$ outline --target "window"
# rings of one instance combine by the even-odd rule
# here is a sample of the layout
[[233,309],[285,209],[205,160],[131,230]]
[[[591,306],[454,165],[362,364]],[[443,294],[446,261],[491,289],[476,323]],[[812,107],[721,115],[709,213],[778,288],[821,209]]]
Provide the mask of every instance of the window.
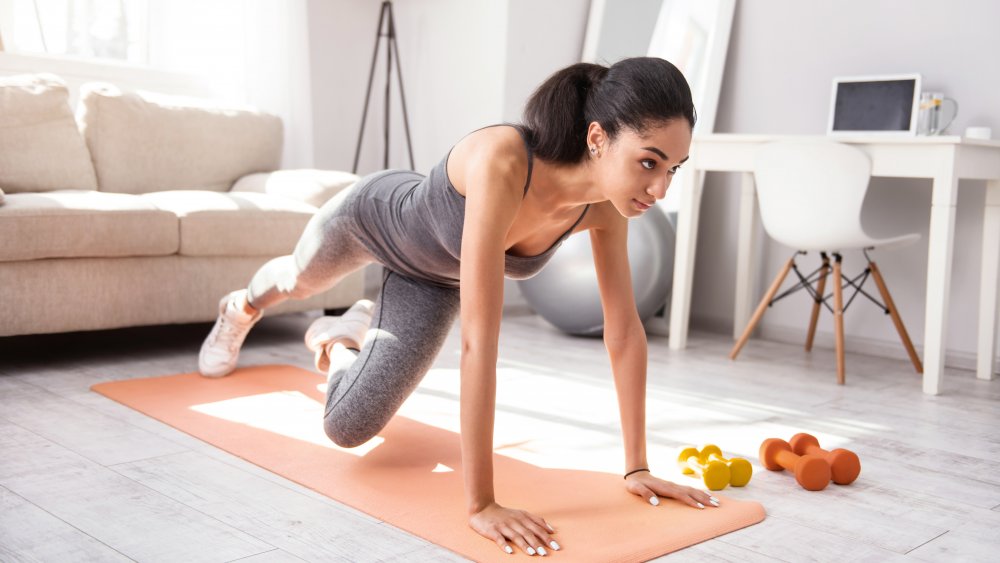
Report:
[[3,39],[6,50],[28,54],[43,54],[113,60],[141,65],[148,65],[148,20],[149,0],[0,0],[0,21],[4,22]]

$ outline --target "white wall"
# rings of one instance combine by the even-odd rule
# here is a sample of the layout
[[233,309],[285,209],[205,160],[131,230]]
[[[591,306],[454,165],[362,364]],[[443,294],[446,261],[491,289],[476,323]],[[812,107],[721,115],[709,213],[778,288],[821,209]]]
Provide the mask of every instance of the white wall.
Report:
[[[462,136],[482,126],[519,119],[523,102],[548,74],[579,59],[588,4],[573,0],[395,0],[394,5],[397,39],[416,170],[426,174]],[[316,158],[319,166],[351,169],[371,65],[380,8],[380,0],[310,0],[310,35],[314,101],[316,116]],[[365,131],[359,173],[372,172],[383,168],[383,97],[386,80],[384,39],[376,63],[374,83]],[[389,167],[409,167],[395,71],[392,78]]]
[[[992,126],[995,138],[1000,130],[1000,65],[993,59],[1000,50],[1000,34],[995,33],[1000,19],[1000,3],[989,0],[966,0],[946,4],[929,0],[843,0],[825,3],[773,0],[768,2],[738,1],[715,131],[738,133],[822,134],[825,130],[832,76],[905,72],[921,72],[925,89],[942,91],[960,102],[960,114],[948,132],[960,133],[969,125]],[[922,343],[931,181],[875,178],[863,213],[864,226],[876,235],[918,231],[924,239],[909,247],[875,254],[915,344]],[[709,174],[700,225],[692,311],[693,323],[730,332],[732,323],[737,178]],[[983,189],[981,182],[962,183],[959,196],[947,344],[950,365],[969,366],[975,350]],[[849,349],[874,351],[905,357],[890,319],[869,303],[857,301],[845,318]],[[764,337],[804,339],[808,311],[806,297],[798,296],[769,310],[762,324]],[[791,251],[765,238],[757,297]],[[826,314],[816,345],[832,347],[832,320]],[[860,254],[845,255],[846,271],[856,271],[862,265]]]

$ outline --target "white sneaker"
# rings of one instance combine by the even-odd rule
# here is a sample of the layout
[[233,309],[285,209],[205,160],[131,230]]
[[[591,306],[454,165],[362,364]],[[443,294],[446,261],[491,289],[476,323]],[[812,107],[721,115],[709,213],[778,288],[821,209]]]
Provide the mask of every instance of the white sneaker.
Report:
[[327,373],[330,363],[328,350],[330,346],[338,342],[343,344],[347,347],[360,350],[364,342],[365,336],[371,324],[374,305],[372,301],[364,299],[355,303],[341,317],[329,316],[321,317],[315,320],[306,331],[305,338],[306,347],[315,352],[314,362],[317,370],[323,373]]
[[205,377],[222,377],[232,372],[236,367],[240,349],[249,331],[261,317],[260,311],[253,315],[245,313],[237,303],[242,303],[245,299],[246,290],[237,290],[223,297],[219,305],[219,315],[214,326],[201,347],[199,358],[199,372]]

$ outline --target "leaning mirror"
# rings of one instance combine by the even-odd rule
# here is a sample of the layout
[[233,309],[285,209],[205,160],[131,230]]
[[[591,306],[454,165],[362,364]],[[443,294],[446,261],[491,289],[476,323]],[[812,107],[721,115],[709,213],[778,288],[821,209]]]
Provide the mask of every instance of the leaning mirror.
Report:
[[[736,0],[592,0],[582,56],[583,61],[610,65],[622,58],[647,55],[664,58],[678,67],[689,82],[698,118],[694,133],[709,133],[713,132],[731,26]],[[678,205],[679,190],[668,190],[667,196],[661,205],[673,222]],[[679,175],[671,181],[674,186],[683,185]]]

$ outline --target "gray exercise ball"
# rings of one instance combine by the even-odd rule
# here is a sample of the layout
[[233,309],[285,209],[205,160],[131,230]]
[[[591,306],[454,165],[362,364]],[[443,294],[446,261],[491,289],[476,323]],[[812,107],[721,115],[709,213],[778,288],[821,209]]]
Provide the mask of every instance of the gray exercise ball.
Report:
[[[603,332],[603,314],[591,247],[589,231],[573,234],[564,242],[541,272],[532,278],[518,282],[518,286],[529,305],[542,317],[566,333],[584,336],[600,336]],[[628,253],[635,299],[640,317],[644,322],[654,316],[666,303],[672,285],[675,238],[674,229],[667,217],[657,206],[639,217],[629,220]]]

